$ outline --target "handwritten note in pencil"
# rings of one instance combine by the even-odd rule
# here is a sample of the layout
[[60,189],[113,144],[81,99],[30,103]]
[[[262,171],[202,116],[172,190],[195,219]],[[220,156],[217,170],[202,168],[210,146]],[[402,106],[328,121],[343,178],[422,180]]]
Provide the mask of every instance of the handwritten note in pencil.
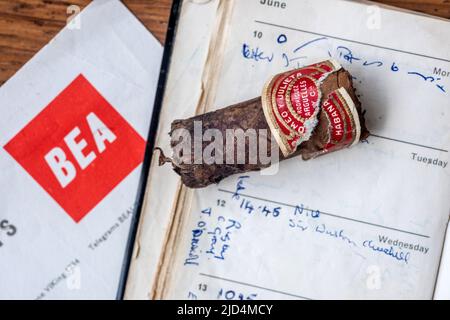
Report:
[[[365,110],[372,136],[355,148],[306,162],[296,159],[283,162],[275,176],[262,176],[258,173],[231,177],[220,184],[194,193],[192,205],[186,214],[176,252],[176,256],[167,296],[179,298],[255,299],[284,298],[318,299],[323,298],[432,298],[434,289],[450,206],[449,159],[450,137],[450,44],[441,40],[450,38],[449,22],[378,7],[367,10],[368,5],[355,2],[326,0],[285,1],[285,8],[269,6],[255,1],[235,1],[229,21],[220,71],[215,86],[207,89],[215,94],[214,106],[219,107],[258,96],[266,79],[273,74],[329,58],[336,59],[354,75],[354,83]],[[371,16],[376,8],[379,20]]]

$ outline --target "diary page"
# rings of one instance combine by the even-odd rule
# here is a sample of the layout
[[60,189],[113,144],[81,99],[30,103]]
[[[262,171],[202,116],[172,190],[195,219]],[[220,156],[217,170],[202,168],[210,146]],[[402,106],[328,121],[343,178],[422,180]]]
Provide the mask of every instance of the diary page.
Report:
[[446,237],[443,252],[441,259],[441,263],[440,264],[438,277],[436,282],[436,286],[433,298],[437,300],[446,300],[450,299],[450,286],[448,285],[450,281],[450,229],[447,228]]
[[332,58],[350,71],[367,119],[367,125],[372,134],[366,141],[354,147],[308,161],[296,158],[280,163],[277,174],[265,175],[257,172],[231,177],[214,186],[190,192],[185,200],[176,242],[175,254],[164,282],[163,297],[199,299],[240,299],[407,298],[432,299],[450,206],[449,160],[450,136],[450,55],[450,25],[448,21],[351,1],[322,0],[282,1],[252,0],[234,2],[220,47],[225,49],[215,53],[221,57],[205,89],[209,94],[204,104],[210,109],[222,107],[260,95],[265,81],[273,74]]

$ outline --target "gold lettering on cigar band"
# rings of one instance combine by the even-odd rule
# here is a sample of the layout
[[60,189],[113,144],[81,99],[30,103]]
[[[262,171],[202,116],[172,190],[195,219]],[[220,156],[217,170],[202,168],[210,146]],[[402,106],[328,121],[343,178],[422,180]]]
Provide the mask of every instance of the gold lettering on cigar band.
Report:
[[[277,97],[285,103],[287,103],[285,95],[286,89],[288,88],[289,84],[301,77],[306,77],[300,70],[286,77],[287,72],[275,77],[265,86],[263,93],[263,97],[265,97],[263,103],[267,112],[267,114],[270,120],[270,124],[278,134],[276,136],[277,141],[280,141],[283,145],[282,149],[287,149],[287,153],[291,153],[296,150],[290,146],[289,140],[291,140],[296,136],[301,137],[304,133],[305,126],[298,128],[292,124],[290,124],[293,120],[289,117],[289,113],[285,111],[280,114],[278,108],[278,104],[276,100]],[[323,75],[326,71],[320,68],[313,67],[310,69],[316,69],[316,71],[311,73],[309,78],[313,76]],[[278,125],[277,119],[282,123],[289,132],[287,136]],[[294,116],[297,112],[292,112],[293,108],[289,101],[287,106]],[[280,89],[280,93],[277,95],[277,90]],[[266,103],[270,101],[270,106]],[[320,98],[319,96],[318,102],[319,104]],[[315,83],[314,78],[312,79]]]
[[355,121],[353,112],[351,111],[346,99],[342,96],[340,92],[336,92],[336,93],[339,98],[339,99],[344,107],[346,115],[349,117],[351,125],[352,140],[348,143],[348,145],[352,145],[356,138],[356,134],[357,130],[356,121]]
[[[317,101],[315,106],[310,103],[310,94],[311,96],[316,93],[314,92],[309,93],[307,84],[305,79],[298,84],[302,87],[295,92],[294,85],[296,81],[293,81],[290,83],[286,93],[286,97],[285,101],[289,110],[295,119],[299,121],[304,122],[309,119],[313,117],[318,111],[318,105],[320,102],[320,97],[317,98]],[[298,97],[297,99],[302,101],[302,106],[308,109],[308,112],[305,119],[300,114],[301,110],[293,107],[291,100],[291,95],[297,95]],[[320,95],[318,89],[319,87],[314,78],[307,76],[303,76],[296,79],[307,78],[313,81],[316,87],[317,95]],[[298,88],[297,85],[295,88]]]
[[[319,75],[321,74],[320,70],[312,73],[308,76],[303,75],[301,72],[297,72],[290,75],[286,78],[283,78],[284,74],[280,75],[273,85],[270,85],[272,93],[271,96],[269,93],[269,98],[272,104],[272,110],[275,115],[283,124],[290,133],[290,137],[298,136],[302,136],[305,132],[304,133],[305,128],[303,126],[298,129],[296,125],[292,127],[290,115],[294,116],[294,118],[300,121],[304,122],[305,120],[299,114],[297,117],[297,113],[292,106],[290,99],[290,92],[292,87],[296,80],[302,77],[306,77],[311,79],[316,85],[317,91],[319,91],[318,87],[315,80],[314,80],[313,76]],[[285,112],[280,114],[278,105],[277,98],[281,100],[291,113]],[[281,92],[277,93],[278,89]],[[319,103],[320,98],[319,96],[318,103]]]
[[[304,123],[307,120],[319,112],[319,108],[316,107],[320,104],[320,99],[321,101],[319,86],[315,77],[319,76],[320,77],[328,76],[334,70],[334,66],[330,62],[326,61],[325,65],[331,68],[333,70],[328,71],[318,66],[311,66],[304,69],[311,69],[316,70],[308,75],[304,75],[301,69],[294,72],[286,78],[282,78],[287,72],[280,75],[272,90],[272,106],[278,118],[286,127],[290,133],[289,137],[290,139],[297,135],[301,137],[304,133],[305,127],[301,127],[300,130],[292,123],[292,119],[288,116],[292,115],[295,119]],[[313,110],[308,119],[303,118],[296,109],[292,106],[291,99],[291,92],[296,80],[301,78],[308,78],[315,84],[318,94],[316,106],[310,106]],[[278,111],[276,98],[282,99],[291,113],[285,112],[280,114]],[[307,88],[305,83],[305,92],[301,92],[302,98],[309,105],[309,102]],[[279,89],[280,91],[276,97],[276,94]],[[279,83],[282,82],[282,87]],[[306,94],[305,98],[302,97]]]
[[[323,107],[327,112],[324,112],[328,120],[331,125],[331,131],[335,129],[339,130],[337,134],[342,137],[338,140],[333,139],[332,131],[330,134],[330,143],[337,145],[345,142],[347,130],[347,124],[345,120],[345,116],[344,112],[339,104],[331,94],[328,99],[324,102]],[[334,123],[335,125],[331,124]]]
[[[332,135],[330,132],[330,139],[329,143],[335,144],[336,148],[339,144],[342,148],[347,145],[351,145],[354,141],[356,134],[355,124],[353,116],[346,101],[338,91],[335,91],[334,94],[336,94],[337,98],[341,103],[341,104],[331,95],[328,97],[331,102],[325,101],[323,106],[327,112],[324,112],[330,124],[333,123],[336,125],[331,128],[339,130],[338,135],[342,136],[340,140],[332,139]],[[351,132],[352,141],[346,142],[347,138],[347,134]],[[348,128],[346,119],[349,118],[350,122],[350,128]],[[332,119],[329,119],[331,115]]]
[[[288,140],[292,140],[296,136],[301,137],[304,133],[304,127],[298,128],[292,128],[288,125],[292,120],[287,112],[280,113],[278,109],[277,99],[277,89],[280,89],[280,93],[278,96],[282,102],[286,103],[285,93],[291,82],[302,76],[304,76],[301,69],[294,71],[289,71],[273,77],[272,79],[265,84],[262,93],[262,105],[265,116],[271,130],[280,148],[285,156],[294,152],[296,147],[292,148]],[[315,71],[308,74],[308,77],[312,78],[317,87],[318,95],[319,95],[317,105],[321,104],[320,89],[315,78],[316,76],[322,80],[337,69],[335,67],[331,62],[327,61],[319,65],[307,67],[306,69],[315,69]],[[277,119],[282,123],[289,132],[288,136],[285,134],[278,124]],[[294,109],[290,102],[287,105],[293,116],[298,112],[292,112]],[[327,66],[332,70],[326,70],[321,66]],[[288,77],[288,73],[292,73]]]
[[278,124],[274,114],[274,102],[272,99],[271,90],[275,81],[277,77],[276,76],[270,80],[272,81],[267,82],[263,89],[262,100],[262,104],[265,117],[274,137],[278,144],[283,154],[286,156],[294,151],[289,145],[288,140],[293,138],[292,131],[288,137],[285,136]]
[[[275,117],[276,119],[272,120],[275,124],[280,137],[286,147],[290,153],[296,150],[290,146],[289,140],[295,139],[294,137],[303,135],[305,127],[300,127],[289,125],[292,121],[288,112],[284,110],[280,115],[276,94],[280,86],[280,82],[284,82],[284,87],[281,87],[282,93],[277,97],[286,105],[285,91],[288,84],[296,80],[297,78],[295,74],[293,74],[283,80],[279,78],[276,84],[272,87],[272,91],[271,98],[272,102],[270,110],[275,113]],[[284,132],[279,128],[277,120],[278,119],[289,132],[289,135],[286,136]]]

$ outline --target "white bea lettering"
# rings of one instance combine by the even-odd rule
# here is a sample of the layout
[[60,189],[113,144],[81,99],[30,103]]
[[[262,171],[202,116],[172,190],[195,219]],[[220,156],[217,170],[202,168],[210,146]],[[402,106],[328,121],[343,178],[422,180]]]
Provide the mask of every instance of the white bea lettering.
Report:
[[52,171],[63,188],[64,188],[75,178],[76,174],[76,170],[74,166],[71,162],[67,160],[66,155],[61,148],[56,147],[49,152],[45,155],[45,159]]
[[106,149],[105,143],[103,142],[107,141],[111,143],[115,141],[116,137],[112,131],[93,113],[91,113],[87,116],[87,120],[97,146],[98,151],[101,153]]
[[91,151],[86,155],[83,154],[83,150],[86,148],[87,144],[86,140],[80,139],[77,143],[76,139],[81,133],[79,128],[75,127],[69,134],[65,136],[64,140],[67,146],[82,169],[84,170],[96,157],[95,153]]
[[[56,147],[46,154],[44,158],[63,189],[75,179],[77,172],[74,164],[66,158],[67,156],[62,148]],[[79,127],[75,127],[64,137],[64,141],[70,151],[81,169],[82,170],[86,169],[96,158],[97,154],[93,151],[88,152],[87,154],[84,152],[88,144],[86,140],[82,138],[79,138],[81,132]],[[116,135],[99,119],[95,113],[91,112],[86,118],[89,127],[99,154],[103,153],[106,149],[105,141],[112,143],[117,139]]]

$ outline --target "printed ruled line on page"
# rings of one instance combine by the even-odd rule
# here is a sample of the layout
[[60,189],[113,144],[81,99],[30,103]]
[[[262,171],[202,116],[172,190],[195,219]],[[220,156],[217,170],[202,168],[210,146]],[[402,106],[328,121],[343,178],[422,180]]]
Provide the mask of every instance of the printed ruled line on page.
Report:
[[448,151],[448,150],[430,146],[420,144],[413,142],[397,139],[379,135],[374,134],[370,134],[369,138],[370,137],[374,137],[387,140],[401,143],[411,145],[429,149],[447,153]]
[[[426,238],[430,238],[430,236],[417,233],[409,231],[382,225],[369,222],[352,218],[347,217],[335,214],[319,211],[320,213],[324,215],[341,219],[355,222],[376,227],[390,230],[399,232],[416,236]],[[246,197],[258,200],[269,202],[287,207],[296,208],[296,206],[294,205],[281,202],[265,198],[253,196],[247,194],[239,193],[240,196]],[[235,194],[235,192],[219,188],[218,191],[231,194]],[[306,210],[312,211],[312,209],[303,209]]]
[[211,275],[203,273],[199,273],[200,276],[202,276],[210,278],[224,281],[241,285],[245,286],[259,289],[288,296],[308,300],[313,300],[310,298],[286,292],[273,289],[243,282],[231,279],[229,279],[213,275]]

